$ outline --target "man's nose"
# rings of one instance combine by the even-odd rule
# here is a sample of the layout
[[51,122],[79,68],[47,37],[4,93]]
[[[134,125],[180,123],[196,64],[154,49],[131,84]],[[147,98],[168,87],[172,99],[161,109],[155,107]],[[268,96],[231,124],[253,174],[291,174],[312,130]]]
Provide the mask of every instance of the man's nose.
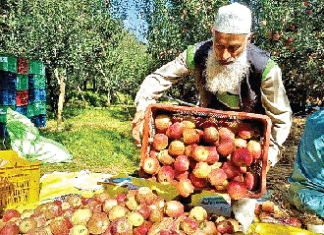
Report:
[[224,49],[221,53],[221,59],[222,61],[226,61],[230,59],[231,57],[231,55],[227,49]]

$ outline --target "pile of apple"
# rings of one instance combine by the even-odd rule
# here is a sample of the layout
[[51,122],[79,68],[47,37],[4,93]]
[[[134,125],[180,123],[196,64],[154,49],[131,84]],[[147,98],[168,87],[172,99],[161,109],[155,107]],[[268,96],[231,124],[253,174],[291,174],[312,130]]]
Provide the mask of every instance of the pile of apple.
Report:
[[5,211],[0,221],[0,235],[16,235],[20,234],[35,235],[87,235],[91,234],[112,235],[182,235],[187,234],[200,235],[231,234],[240,231],[240,225],[236,220],[220,216],[208,215],[206,211],[203,207],[197,206],[184,210],[184,205],[178,201],[173,200],[167,201],[159,197],[149,187],[143,187],[136,190],[131,190],[113,197],[106,193],[99,193],[90,198],[84,198],[77,195],[68,195],[63,199],[41,204],[32,210],[25,210],[21,212],[15,209],[9,209]]
[[294,217],[292,217],[287,213],[282,210],[271,201],[264,201],[256,206],[255,211],[255,215],[257,219],[261,222],[266,223],[273,223],[287,225],[293,226],[301,228],[302,224],[300,220]]
[[164,184],[175,184],[181,196],[187,197],[197,190],[210,188],[214,190],[227,192],[233,200],[240,200],[245,197],[248,190],[253,191],[259,190],[260,184],[262,157],[262,138],[259,124],[255,125],[249,120],[243,120],[217,119],[212,117],[182,118],[174,114],[157,114],[154,120],[155,133],[152,137],[151,144],[148,156],[142,161],[141,170],[145,172],[146,177]]

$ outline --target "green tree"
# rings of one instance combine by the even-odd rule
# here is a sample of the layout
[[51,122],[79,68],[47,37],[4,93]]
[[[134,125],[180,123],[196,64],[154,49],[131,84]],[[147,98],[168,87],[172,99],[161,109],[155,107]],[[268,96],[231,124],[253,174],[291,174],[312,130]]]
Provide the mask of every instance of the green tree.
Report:
[[324,37],[323,25],[324,19],[324,7],[321,1],[279,1],[267,0],[259,2],[258,11],[260,21],[258,23],[256,32],[254,38],[254,42],[262,48],[271,51],[283,71],[283,77],[292,108],[295,112],[304,111],[308,101],[321,103],[324,95],[323,81]]
[[[58,122],[61,123],[65,93],[76,89],[80,90],[81,84],[88,79],[95,80],[99,88],[96,92],[107,92],[107,96],[111,97],[118,91],[124,92],[133,91],[135,79],[142,74],[149,59],[146,55],[146,48],[129,35],[123,28],[119,20],[112,15],[110,3],[99,0],[92,1],[88,0],[59,0],[55,1],[45,0],[16,1],[8,0],[4,3],[3,13],[8,17],[2,17],[1,21],[7,28],[5,34],[1,34],[1,50],[23,57],[39,59],[46,63],[48,88],[51,93],[50,97],[54,101],[53,105],[58,111]],[[122,58],[123,56],[133,63]]]

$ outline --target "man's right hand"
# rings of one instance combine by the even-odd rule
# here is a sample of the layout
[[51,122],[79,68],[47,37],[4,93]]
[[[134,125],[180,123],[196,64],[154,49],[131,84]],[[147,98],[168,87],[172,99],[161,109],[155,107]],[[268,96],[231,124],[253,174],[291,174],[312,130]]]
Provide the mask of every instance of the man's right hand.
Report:
[[132,125],[132,135],[135,141],[137,147],[141,147],[141,139],[143,134],[144,116],[144,111],[137,111],[134,116],[134,119],[131,121]]

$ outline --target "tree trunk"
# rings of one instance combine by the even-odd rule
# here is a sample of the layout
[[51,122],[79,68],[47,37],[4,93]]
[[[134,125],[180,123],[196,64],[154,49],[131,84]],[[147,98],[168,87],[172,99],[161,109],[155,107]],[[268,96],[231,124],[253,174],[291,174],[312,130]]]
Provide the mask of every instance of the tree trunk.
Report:
[[66,70],[64,69],[62,69],[60,73],[57,67],[54,71],[56,78],[57,78],[60,89],[59,99],[58,104],[58,112],[57,121],[57,125],[60,126],[62,122],[62,117],[64,102],[65,96],[65,92],[66,82],[65,84],[66,76]]

